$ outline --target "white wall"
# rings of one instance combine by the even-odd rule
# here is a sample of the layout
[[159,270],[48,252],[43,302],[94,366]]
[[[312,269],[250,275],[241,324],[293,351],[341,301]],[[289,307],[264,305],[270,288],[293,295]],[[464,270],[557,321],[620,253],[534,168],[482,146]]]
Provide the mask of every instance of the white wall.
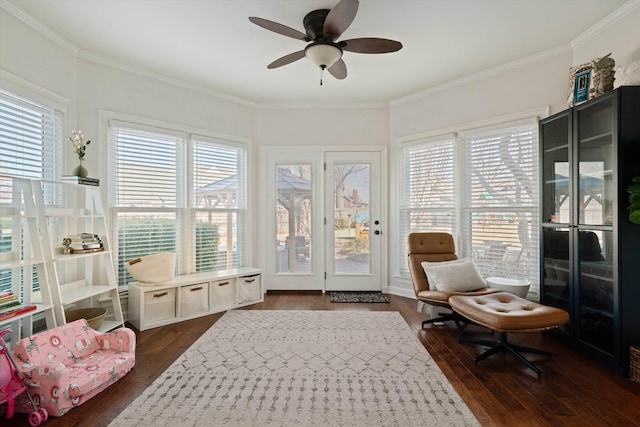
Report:
[[573,65],[581,64],[610,53],[612,58],[616,61],[616,67],[626,66],[635,61],[640,61],[640,6],[636,3],[622,8],[605,22],[596,27],[573,43]]
[[387,145],[389,138],[389,108],[372,108],[347,108],[329,109],[325,108],[311,109],[259,109],[257,116],[257,141],[259,145],[268,146],[276,145],[281,146],[318,146],[373,145]]
[[0,78],[4,87],[19,95],[47,103],[53,102],[56,107],[66,109],[69,116],[75,116],[76,80],[76,56],[74,52],[64,48],[34,29],[0,7]]
[[[196,130],[221,133],[235,137],[251,140],[255,139],[255,108],[249,106],[215,97],[202,92],[182,87],[143,75],[80,59],[78,66],[78,94],[77,101],[79,106],[78,121],[87,135],[100,135],[98,117],[103,110],[174,124]],[[90,150],[99,148],[90,145],[87,154],[87,168],[102,178],[107,179],[106,142],[101,140],[102,156],[91,156]]]

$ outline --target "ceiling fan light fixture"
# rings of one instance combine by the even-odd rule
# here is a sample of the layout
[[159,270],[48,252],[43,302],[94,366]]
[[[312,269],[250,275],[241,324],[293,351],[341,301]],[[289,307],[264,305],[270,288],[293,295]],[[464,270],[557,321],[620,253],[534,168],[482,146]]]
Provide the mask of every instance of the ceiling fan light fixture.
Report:
[[337,62],[341,57],[343,52],[340,48],[333,44],[321,43],[313,43],[305,48],[305,56],[317,67],[322,69],[329,68]]

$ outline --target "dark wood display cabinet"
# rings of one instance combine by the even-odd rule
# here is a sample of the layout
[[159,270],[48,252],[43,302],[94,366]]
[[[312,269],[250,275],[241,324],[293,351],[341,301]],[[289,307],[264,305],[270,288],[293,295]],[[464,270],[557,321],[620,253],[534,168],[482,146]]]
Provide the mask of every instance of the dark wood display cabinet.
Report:
[[542,242],[541,247],[541,303],[568,310],[571,321],[554,333],[567,343],[597,359],[624,375],[629,375],[629,346],[640,346],[640,225],[631,223],[628,218],[628,194],[626,190],[633,178],[640,175],[640,86],[618,88],[599,97],[549,117],[540,121]]

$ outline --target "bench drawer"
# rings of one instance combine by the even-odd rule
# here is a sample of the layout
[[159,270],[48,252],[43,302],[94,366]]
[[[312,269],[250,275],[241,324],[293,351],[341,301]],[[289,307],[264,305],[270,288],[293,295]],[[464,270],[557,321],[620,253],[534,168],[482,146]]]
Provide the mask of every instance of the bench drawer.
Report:
[[176,289],[164,289],[159,291],[145,292],[144,296],[145,302],[144,300],[145,308],[144,306],[145,320],[150,323],[177,317],[176,316]]
[[198,284],[180,287],[180,317],[187,317],[203,313],[209,311],[209,287],[207,283]]

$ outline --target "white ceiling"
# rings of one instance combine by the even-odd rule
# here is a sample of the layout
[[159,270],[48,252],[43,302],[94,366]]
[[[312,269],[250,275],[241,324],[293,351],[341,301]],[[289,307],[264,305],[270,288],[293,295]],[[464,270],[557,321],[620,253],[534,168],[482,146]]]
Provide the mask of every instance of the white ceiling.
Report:
[[343,58],[348,68],[348,78],[339,81],[326,73],[323,86],[319,85],[320,74],[306,58],[280,68],[269,70],[265,67],[277,58],[304,48],[305,42],[274,33],[248,22],[248,16],[255,16],[274,21],[304,32],[302,20],[306,13],[316,9],[332,8],[339,0],[8,0],[9,5],[33,18],[46,33],[51,31],[79,50],[79,56],[125,68],[153,74],[260,105],[307,105],[314,106],[383,104],[436,86],[553,49],[568,48],[572,41],[628,1],[619,0],[362,0],[354,21],[340,38],[377,37],[393,39],[403,43],[403,49],[394,53],[371,55],[345,52]]

